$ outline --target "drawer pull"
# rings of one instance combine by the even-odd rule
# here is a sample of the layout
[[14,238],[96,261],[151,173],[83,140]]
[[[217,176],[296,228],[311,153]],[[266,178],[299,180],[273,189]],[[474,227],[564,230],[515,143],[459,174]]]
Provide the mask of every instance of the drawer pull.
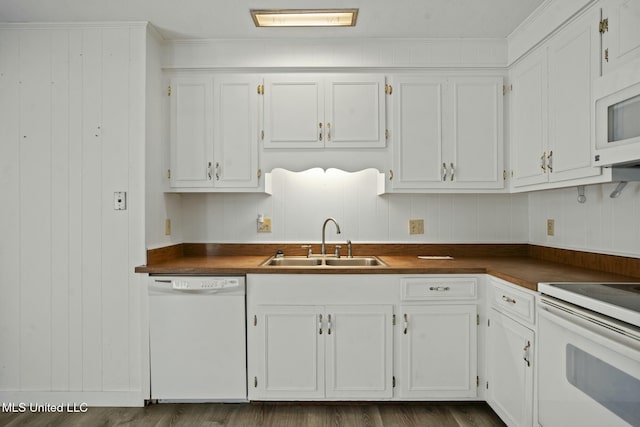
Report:
[[327,332],[330,336],[331,334],[332,322],[331,318],[331,314],[328,315],[327,324]]
[[515,304],[516,304],[516,300],[512,298],[508,297],[504,295],[502,296],[502,300],[508,303]]
[[318,329],[319,327],[319,335],[322,335],[323,331],[322,328],[322,324],[323,318],[322,314],[319,314]]
[[432,286],[428,288],[431,291],[437,291],[442,292],[449,291],[451,287],[447,286]]

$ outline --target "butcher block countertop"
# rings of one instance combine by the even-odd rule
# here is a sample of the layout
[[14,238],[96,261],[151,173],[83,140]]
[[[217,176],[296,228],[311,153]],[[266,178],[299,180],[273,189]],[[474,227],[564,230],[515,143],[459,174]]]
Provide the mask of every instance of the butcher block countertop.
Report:
[[[376,256],[385,263],[386,267],[290,267],[260,266],[263,262],[280,250],[286,255],[304,256],[306,250],[301,248],[299,244],[181,244],[147,251],[147,265],[136,267],[137,273],[180,275],[189,274],[216,275],[275,274],[489,274],[535,291],[539,282],[640,281],[640,259],[575,251],[523,244],[438,245],[420,244],[353,244],[354,256]],[[454,259],[421,259],[417,256],[450,256]],[[313,244],[313,253],[320,253],[320,247]],[[334,244],[327,244],[329,252],[333,250]]]

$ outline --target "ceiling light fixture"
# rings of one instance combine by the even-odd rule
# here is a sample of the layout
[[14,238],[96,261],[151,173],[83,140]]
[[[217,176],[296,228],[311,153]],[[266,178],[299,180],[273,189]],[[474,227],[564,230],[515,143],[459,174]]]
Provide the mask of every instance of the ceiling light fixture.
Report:
[[278,10],[251,10],[250,12],[256,27],[316,27],[355,26],[358,12],[358,9],[282,9]]

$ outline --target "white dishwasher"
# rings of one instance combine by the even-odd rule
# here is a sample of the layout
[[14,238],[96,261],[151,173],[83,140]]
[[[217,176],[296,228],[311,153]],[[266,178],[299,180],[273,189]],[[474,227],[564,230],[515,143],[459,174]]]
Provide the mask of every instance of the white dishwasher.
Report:
[[170,401],[221,401],[230,402],[247,400],[246,362],[245,289],[245,277],[163,276],[150,276],[148,288],[149,294],[151,399]]

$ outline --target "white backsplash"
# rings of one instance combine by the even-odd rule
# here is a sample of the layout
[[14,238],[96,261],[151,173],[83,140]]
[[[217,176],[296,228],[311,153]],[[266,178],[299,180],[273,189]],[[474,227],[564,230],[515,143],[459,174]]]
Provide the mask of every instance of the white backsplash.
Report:
[[[525,243],[528,239],[528,196],[524,194],[499,194],[491,195],[469,194],[393,194],[377,195],[377,172],[371,170],[355,173],[332,170],[325,172],[320,169],[314,169],[303,174],[283,173],[273,178],[273,195],[259,194],[182,194],[182,237],[187,242],[320,242],[323,221],[328,217],[335,217],[343,232],[338,237],[332,224],[327,226],[327,241],[335,243],[349,239],[355,242],[464,243]],[[425,235],[408,235],[408,219],[425,219]],[[272,219],[272,233],[257,233],[256,218],[260,213]]]
[[[577,191],[575,187],[529,193],[529,242],[533,244],[635,257],[640,257],[640,183],[629,183],[620,196],[615,199],[608,197],[617,185],[613,183],[585,187],[586,204],[577,203]],[[555,219],[555,236],[546,236],[546,219]]]
[[[274,180],[273,195],[225,193],[170,195],[172,208],[174,237],[185,242],[251,243],[270,242],[320,242],[323,219],[334,216],[341,226],[342,234],[337,236],[333,225],[327,225],[327,241],[332,243],[343,242],[350,238],[353,242],[408,243],[528,243],[546,246],[635,257],[640,257],[640,183],[630,183],[618,199],[608,198],[616,184],[591,185],[585,188],[586,203],[578,204],[576,187],[519,194],[392,194],[378,195],[374,176],[364,173],[319,176],[316,169],[307,180],[296,174]],[[425,235],[408,235],[408,219],[425,219]],[[260,213],[272,219],[272,233],[257,233],[256,218]],[[546,219],[555,220],[555,236],[546,236]]]

